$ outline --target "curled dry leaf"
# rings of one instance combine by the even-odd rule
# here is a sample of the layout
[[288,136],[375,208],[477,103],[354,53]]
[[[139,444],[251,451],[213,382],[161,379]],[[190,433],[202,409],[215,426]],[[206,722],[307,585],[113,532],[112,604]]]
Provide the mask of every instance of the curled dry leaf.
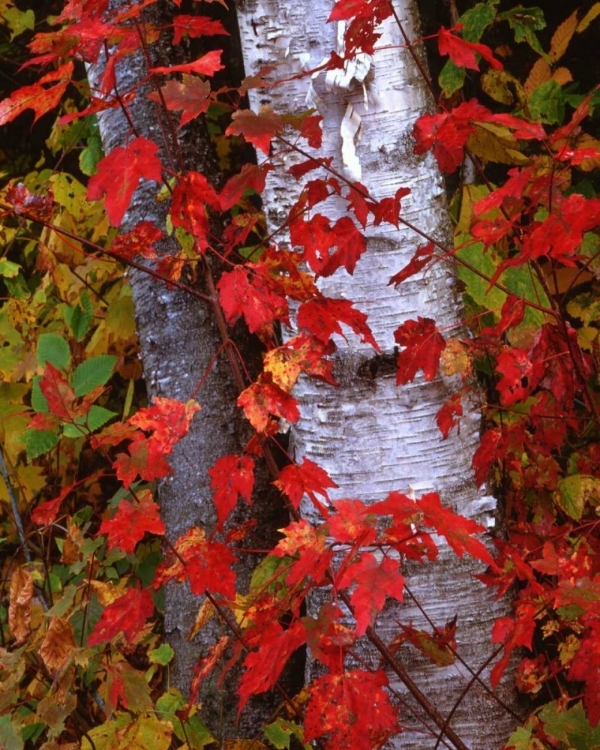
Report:
[[51,621],[39,651],[39,653],[50,674],[55,676],[65,664],[76,645],[74,637],[73,629],[68,619],[59,617],[54,617]]
[[33,579],[30,573],[22,568],[16,568],[11,578],[8,618],[9,629],[18,644],[24,643],[31,631],[31,623],[33,588]]

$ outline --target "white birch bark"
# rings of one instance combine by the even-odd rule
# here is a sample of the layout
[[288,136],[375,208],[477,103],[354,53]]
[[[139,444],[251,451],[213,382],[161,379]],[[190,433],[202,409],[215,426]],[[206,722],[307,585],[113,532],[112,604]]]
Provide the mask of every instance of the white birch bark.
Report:
[[[419,115],[433,106],[424,83],[393,18],[386,21],[365,84],[346,78],[346,88],[328,85],[325,75],[297,78],[300,72],[318,67],[338,45],[338,25],[325,23],[334,3],[329,0],[239,0],[238,13],[247,75],[268,64],[277,66],[270,78],[281,82],[275,87],[251,92],[251,107],[269,104],[278,112],[303,112],[316,103],[323,118],[324,144],[318,156],[334,157],[333,167],[353,180],[360,180],[376,199],[393,196],[399,187],[409,187],[412,193],[402,201],[402,217],[450,247],[452,241],[442,180],[432,157],[418,158],[413,154],[412,126]],[[437,491],[448,506],[491,527],[494,522],[495,500],[479,495],[469,465],[479,437],[479,415],[474,405],[448,439],[442,440],[434,419],[437,412],[457,385],[440,377],[428,384],[419,378],[413,383],[397,388],[394,373],[370,378],[359,375],[359,367],[374,353],[351,336],[336,339],[335,372],[340,388],[304,378],[293,393],[300,403],[301,419],[291,430],[296,459],[306,456],[325,468],[339,488],[332,497],[378,501],[394,490],[407,493]],[[383,352],[393,352],[393,333],[404,320],[431,316],[445,333],[460,324],[461,312],[451,270],[440,264],[396,288],[387,283],[408,262],[423,239],[406,229],[387,226],[367,229],[368,250],[359,261],[353,278],[342,269],[319,285],[329,297],[351,299],[368,317],[368,322]],[[457,615],[459,653],[472,670],[480,670],[492,653],[489,630],[495,618],[508,613],[507,601],[498,601],[471,575],[482,566],[456,557],[443,545],[438,563],[405,568],[409,589],[438,627]],[[445,718],[454,710],[451,725],[468,748],[486,750],[501,747],[514,725],[514,718],[476,683],[466,690],[472,675],[459,663],[447,668],[435,667],[405,646],[399,657],[429,700]],[[283,224],[302,187],[285,170],[295,157],[285,156],[270,175],[263,198],[270,233]],[[403,708],[400,715],[404,730],[389,747],[426,749],[436,747],[436,727],[429,731],[410,708]],[[404,606],[388,607],[375,623],[380,636],[388,644],[397,632],[396,620],[431,629],[418,608],[408,598]],[[410,39],[417,36],[418,22],[415,0],[394,0],[395,10]],[[316,208],[334,221],[347,210],[342,200],[332,200]],[[393,687],[411,708],[414,704],[394,675],[389,675]],[[503,700],[513,703],[512,689],[505,686]],[[366,658],[376,665],[379,659],[367,647]],[[433,723],[416,707],[416,712],[431,729]],[[287,238],[280,232],[275,238],[284,244]],[[360,133],[351,134],[360,119]]]

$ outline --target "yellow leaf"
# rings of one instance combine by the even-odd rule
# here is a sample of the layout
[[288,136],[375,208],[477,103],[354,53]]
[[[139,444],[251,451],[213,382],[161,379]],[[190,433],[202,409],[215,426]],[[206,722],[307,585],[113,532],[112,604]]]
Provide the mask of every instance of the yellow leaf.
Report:
[[591,24],[593,20],[600,15],[600,2],[596,2],[590,9],[587,13],[579,23],[576,29],[577,33],[581,33]]
[[91,580],[90,586],[97,596],[100,603],[105,607],[123,595],[124,590],[126,587],[126,581],[124,580],[117,585],[107,582],[96,580]]
[[447,345],[441,355],[440,362],[440,367],[445,376],[450,376],[460,374],[464,376],[470,375],[472,370],[472,361],[466,345],[455,338],[447,340]]
[[490,70],[481,77],[481,81],[482,89],[494,100],[507,105],[513,104],[515,99],[515,93],[519,101],[521,102],[525,97],[523,88],[518,80],[513,76],[504,70]]
[[468,147],[474,154],[486,162],[490,161],[505,164],[524,164],[528,162],[528,158],[514,147],[519,145],[512,135],[508,128],[491,123],[474,123],[475,131],[469,138]]
[[550,46],[549,57],[552,63],[557,62],[565,52],[572,37],[578,25],[577,14],[575,10],[563,23],[559,25],[552,37]]
[[205,599],[200,607],[194,623],[187,638],[188,640],[192,640],[199,631],[205,627],[205,626],[215,614],[215,607],[209,599]]
[[264,358],[264,370],[272,375],[273,382],[288,392],[292,390],[302,370],[298,364],[291,361],[281,349],[274,349],[266,354]]

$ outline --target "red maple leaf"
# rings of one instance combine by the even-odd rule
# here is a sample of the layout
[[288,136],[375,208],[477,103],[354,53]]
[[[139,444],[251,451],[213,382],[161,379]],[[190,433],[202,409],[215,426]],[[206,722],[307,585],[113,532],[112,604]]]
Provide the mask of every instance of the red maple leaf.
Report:
[[360,338],[363,343],[369,343],[377,351],[381,351],[366,321],[368,317],[363,313],[353,308],[351,301],[342,299],[333,299],[321,297],[316,299],[310,300],[301,305],[298,312],[298,327],[308,330],[325,343],[329,342],[333,332],[344,336],[340,323],[348,325]]
[[274,136],[281,132],[284,124],[282,118],[278,115],[269,106],[263,106],[258,114],[248,110],[239,110],[234,112],[232,116],[232,122],[226,130],[226,135],[241,135],[249,142],[268,156],[270,151],[270,145]]
[[197,527],[193,527],[183,534],[174,544],[174,553],[158,566],[152,587],[157,588],[172,580],[181,582],[189,579],[192,592],[196,595],[202,595],[207,589],[213,593],[219,593],[230,599],[235,599],[236,576],[233,566],[237,559],[229,547],[223,543],[207,540],[204,531]]
[[286,390],[291,391],[301,373],[305,373],[310,377],[317,378],[332,385],[338,385],[333,377],[333,362],[326,357],[335,351],[335,344],[331,342],[325,344],[316,337],[309,334],[302,333],[280,346],[267,352],[264,357],[264,370],[272,375],[273,381]]
[[165,457],[172,452],[174,444],[186,434],[193,418],[200,407],[193,399],[184,404],[174,399],[156,397],[152,406],[142,409],[129,419],[127,424],[112,425],[95,438],[96,444],[101,446],[116,445],[127,439],[131,440],[127,453],[119,453],[113,464],[119,478],[127,488],[139,476],[148,481],[164,477],[171,471]]
[[480,55],[489,62],[492,67],[496,69],[503,69],[502,63],[494,57],[491,49],[486,45],[467,41],[451,33],[454,31],[459,30],[463,27],[459,25],[447,30],[442,26],[438,33],[438,46],[440,55],[449,55],[451,59],[457,67],[463,67],[474,70],[479,70],[476,54]]
[[302,464],[290,464],[282,469],[278,479],[273,483],[288,496],[293,507],[297,510],[304,495],[314,496],[316,494],[328,499],[327,489],[337,487],[325,470],[309,459],[303,456]]
[[508,406],[526,399],[539,382],[540,378],[543,374],[543,365],[539,362],[533,363],[527,351],[514,347],[504,350],[496,359],[496,370],[503,376],[496,386],[500,396],[501,405]]
[[98,622],[89,636],[88,641],[88,646],[97,646],[108,642],[122,632],[128,642],[133,642],[138,634],[143,628],[147,619],[154,614],[154,603],[152,595],[149,590],[138,586],[128,589],[126,594],[117,599],[105,608]]
[[253,384],[243,391],[237,399],[238,405],[242,407],[246,416],[256,431],[261,432],[266,432],[270,422],[270,414],[293,423],[299,419],[299,414],[297,401],[292,396],[277,385],[266,380],[262,380]]
[[247,263],[244,267],[240,266],[235,267],[232,271],[224,273],[218,283],[219,300],[229,324],[233,325],[240,315],[243,315],[251,333],[262,333],[267,337],[272,335],[274,321],[280,321],[289,324],[287,299],[277,289],[275,284],[266,275],[256,272],[256,264]]
[[285,538],[281,539],[271,554],[275,557],[294,557],[295,561],[290,565],[286,579],[287,583],[291,586],[307,579],[312,579],[317,585],[321,584],[327,571],[333,556],[333,552],[327,545],[326,528],[322,526],[316,528],[304,519],[297,522],[293,522],[286,527],[280,530]]
[[427,114],[420,117],[413,128],[413,135],[415,139],[415,153],[420,155],[432,148],[441,171],[448,173],[454,172],[462,163],[464,156],[464,149],[469,137],[476,130],[471,120],[484,115],[488,111],[474,100],[462,103],[450,113]]
[[119,452],[116,456],[112,465],[119,480],[128,488],[139,478],[149,482],[163,478],[171,473],[171,468],[164,456],[159,454],[152,455],[146,438],[140,434],[128,447],[128,453]]
[[355,631],[342,624],[344,617],[340,607],[331,602],[326,602],[319,611],[317,618],[309,617],[303,618],[307,637],[307,644],[313,657],[319,660],[331,673],[342,673],[345,656],[348,650],[356,641]]
[[583,703],[586,709],[591,726],[595,727],[600,721],[600,623],[595,620],[583,639],[570,667],[568,675],[570,680],[585,682]]
[[[381,35],[381,23],[392,15],[392,8],[387,0],[339,0],[334,7],[329,17],[328,22],[346,20],[350,21],[346,27],[344,42],[345,54],[347,59],[352,59],[359,52],[364,52],[368,54],[373,54],[375,44]],[[341,66],[336,55],[332,52],[330,65]]]
[[170,111],[182,111],[179,127],[181,128],[194,119],[208,110],[211,102],[211,87],[209,82],[193,75],[183,74],[181,82],[174,80],[169,80],[161,88],[161,94],[154,90],[147,97],[158,102],[164,101],[166,108]]
[[248,505],[252,505],[252,493],[254,485],[254,460],[249,456],[230,455],[219,458],[215,464],[208,473],[211,478],[211,487],[214,491],[213,501],[217,511],[218,524],[220,528],[237,504],[239,496],[243,498]]
[[328,19],[328,22],[347,20],[359,18],[371,18],[375,12],[382,21],[391,15],[391,9],[387,5],[386,0],[338,0],[335,5]]
[[99,534],[106,534],[108,538],[108,549],[118,547],[127,553],[133,553],[137,544],[144,536],[146,532],[158,535],[163,535],[165,530],[164,524],[160,517],[158,505],[155,503],[149,490],[144,490],[132,501],[126,499],[121,501],[114,516],[109,520],[103,520],[99,530]]
[[337,541],[344,543],[359,543],[364,546],[370,544],[375,540],[377,533],[373,523],[373,517],[369,508],[361,500],[353,500],[343,499],[335,502],[334,505],[337,512],[328,519],[328,525],[330,533]]
[[372,553],[363,553],[359,561],[352,564],[345,569],[341,577],[336,582],[337,587],[342,588],[354,587],[351,598],[356,620],[356,630],[357,636],[362,636],[370,625],[372,626],[378,613],[383,609],[387,596],[403,601],[405,579],[399,571],[399,561],[386,557],[379,562]]
[[87,196],[88,200],[97,200],[106,195],[106,209],[109,220],[113,226],[119,226],[141,178],[160,182],[162,178],[162,167],[160,159],[157,154],[158,150],[157,144],[143,137],[136,137],[125,147],[117,147],[107,156],[98,163],[98,173],[91,178],[88,185]]
[[39,382],[39,387],[47,402],[50,410],[54,415],[63,421],[67,422],[71,422],[77,414],[75,404],[76,398],[75,393],[60,370],[47,361],[43,375]]
[[441,354],[446,346],[445,340],[438,330],[434,320],[420,317],[416,321],[409,320],[402,324],[395,332],[394,336],[397,343],[404,347],[398,356],[397,384],[405,384],[414,380],[419,369],[423,370],[426,381],[432,381],[437,372]]
[[600,223],[600,199],[586,198],[582,195],[575,193],[559,201],[554,213],[549,215],[544,221],[540,223],[527,235],[522,247],[523,262],[528,259],[535,259],[546,255],[568,266],[574,267],[578,259],[575,253],[582,242],[584,233],[596,228]]
[[492,643],[505,643],[503,655],[493,668],[490,677],[491,687],[496,688],[502,675],[509,664],[512,651],[519,646],[531,649],[533,636],[535,629],[535,617],[538,612],[539,606],[528,602],[522,602],[517,605],[514,619],[509,617],[496,619],[492,628]]
[[387,197],[373,203],[371,208],[374,218],[374,224],[377,226],[383,222],[385,222],[397,227],[399,226],[399,219],[401,208],[401,199],[411,193],[411,189],[402,187],[397,189],[394,197]]
[[133,426],[152,433],[148,438],[148,442],[151,446],[153,452],[167,455],[171,453],[174,445],[187,434],[193,417],[200,409],[200,405],[192,399],[186,403],[174,399],[163,397],[155,397],[151,406],[141,409],[127,421]]
[[210,228],[208,208],[218,212],[220,208],[220,203],[216,192],[205,176],[197,172],[190,171],[181,177],[173,192],[170,214],[174,226],[182,228],[194,237],[200,252],[204,252],[210,244],[208,238]]
[[173,23],[174,33],[173,40],[173,44],[178,45],[183,37],[196,38],[203,36],[225,35],[229,36],[229,32],[225,28],[221,22],[208,16],[194,16],[181,14],[175,16]]
[[486,531],[483,527],[473,520],[459,515],[449,508],[443,506],[438,493],[425,493],[416,503],[423,516],[423,520],[426,526],[434,528],[437,533],[445,537],[448,543],[459,558],[466,552],[473,557],[482,561],[495,569],[496,565],[492,556],[485,545],[473,535]]
[[436,415],[436,422],[441,433],[444,439],[446,439],[451,429],[459,423],[458,417],[463,416],[463,410],[460,393],[457,393],[447,400]]
[[[354,271],[357,261],[366,250],[366,241],[363,235],[349,217],[341,217],[332,227],[329,220],[321,214],[317,214],[309,220],[299,218],[291,223],[290,230],[291,241],[294,245],[303,246],[305,259],[310,267],[316,274],[326,277],[331,275],[339,268],[343,266],[351,275]],[[330,253],[334,248],[338,249],[334,252]]]
[[9,188],[5,193],[5,201],[11,204],[13,213],[17,215],[27,215],[44,220],[48,220],[52,215],[54,200],[53,192],[50,188],[45,195],[31,193],[22,183],[18,183]]
[[164,234],[151,221],[141,221],[129,232],[125,234],[117,235],[110,246],[111,253],[126,261],[133,260],[138,256],[148,259],[157,259],[157,253],[152,244],[164,238]]
[[[0,101],[0,126],[10,122],[27,109],[31,109],[35,111],[34,123],[45,114],[59,105],[70,82],[74,68],[73,62],[69,61],[54,71],[45,75],[34,85],[23,87],[12,93],[10,97]],[[54,83],[56,84],[46,89],[42,86],[46,83]]]
[[252,696],[269,690],[275,685],[284,667],[295,650],[306,642],[306,634],[304,625],[298,620],[285,630],[278,622],[271,622],[260,634],[260,645],[258,650],[249,652],[244,661],[244,671],[237,691],[240,697],[238,713],[242,711],[244,707]]
[[525,313],[525,300],[517,298],[512,295],[508,295],[501,309],[500,320],[495,326],[482,329],[480,336],[485,337],[493,336],[500,337],[507,329],[518,326],[523,321]]
[[368,190],[365,186],[358,182],[354,182],[347,192],[345,197],[349,204],[350,209],[353,211],[358,221],[365,228],[371,208],[370,204],[367,202]]
[[409,278],[422,270],[435,259],[435,244],[431,242],[418,248],[411,260],[403,269],[389,279],[388,285],[394,284],[396,287],[405,280]]
[[264,190],[265,183],[268,172],[272,170],[272,166],[267,163],[262,165],[244,164],[241,170],[228,179],[221,191],[219,195],[220,206],[222,211],[227,211],[239,202],[246,192],[249,191],[259,194]]
[[155,74],[160,73],[165,74],[169,74],[178,72],[183,73],[192,73],[211,76],[216,72],[224,68],[220,61],[222,50],[214,50],[207,53],[194,62],[186,64],[176,65],[168,67],[161,67],[151,68],[150,72]]
[[310,699],[306,711],[304,727],[304,741],[309,743],[316,739],[328,736],[325,746],[326,750],[338,750],[342,748],[352,748],[352,750],[373,750],[382,746],[395,733],[399,731],[396,714],[385,689],[389,683],[385,674],[382,670],[370,672],[363,670],[354,670],[338,674],[326,674],[312,681],[308,689]]
[[56,498],[41,503],[31,512],[30,517],[35,524],[43,526],[52,524],[55,520],[62,503],[70,493],[79,483],[75,483],[64,488]]

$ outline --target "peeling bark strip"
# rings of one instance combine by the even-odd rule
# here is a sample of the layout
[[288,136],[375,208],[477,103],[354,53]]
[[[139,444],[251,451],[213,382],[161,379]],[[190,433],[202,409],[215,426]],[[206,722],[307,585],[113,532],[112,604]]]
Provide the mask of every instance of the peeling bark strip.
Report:
[[[387,20],[373,57],[359,57],[347,71],[299,77],[303,71],[317,69],[335,48],[340,53],[344,27],[326,23],[333,4],[324,0],[282,3],[274,0],[245,0],[237,6],[247,73],[252,75],[265,65],[276,66],[270,77],[280,83],[270,89],[250,92],[252,109],[268,104],[277,112],[301,113],[314,106],[323,118],[324,146],[315,157],[333,157],[333,168],[351,180],[360,180],[375,199],[393,196],[400,187],[410,188],[411,194],[402,200],[401,217],[441,243],[452,245],[443,182],[431,156],[415,157],[411,131],[417,117],[433,106],[424,83],[394,18]],[[347,340],[338,337],[335,366],[339,389],[304,378],[293,393],[300,403],[301,420],[291,429],[296,461],[306,456],[324,468],[340,488],[331,497],[378,501],[394,490],[406,493],[439,492],[445,503],[461,514],[493,527],[495,503],[477,492],[470,468],[472,455],[478,443],[479,415],[474,405],[462,420],[460,432],[442,441],[434,417],[453,390],[453,383],[439,377],[427,384],[422,378],[398,388],[391,373],[367,378],[361,368],[372,353],[350,333]],[[440,558],[435,564],[406,566],[409,595],[404,605],[389,606],[377,621],[377,633],[388,645],[398,633],[397,621],[430,630],[458,616],[458,651],[463,661],[440,669],[403,645],[399,658],[419,688],[467,747],[477,750],[499,748],[515,723],[514,716],[478,683],[473,674],[487,682],[492,647],[489,634],[494,619],[509,613],[508,601],[495,601],[491,592],[471,577],[482,567],[458,558],[440,541]],[[342,271],[320,281],[320,288],[328,297],[349,299],[364,313],[386,360],[394,353],[394,332],[403,321],[421,316],[434,318],[441,329],[459,328],[461,313],[451,273],[439,264],[395,288],[387,285],[391,277],[409,262],[421,238],[401,226],[400,231],[386,225],[366,230],[368,250],[361,258],[352,277]],[[263,197],[270,231],[280,229],[304,186],[289,175],[289,165],[305,159],[274,140],[276,170],[270,172]],[[400,713],[404,730],[390,746],[396,748],[435,748],[444,732],[420,706],[415,706],[405,687],[392,674],[391,683],[408,707]],[[394,10],[408,38],[416,38],[418,25],[416,4],[410,0],[395,1]],[[348,209],[341,199],[329,199],[326,213],[333,222]],[[378,657],[368,643],[362,656],[369,665],[377,664]],[[515,697],[506,687],[501,698],[511,706]],[[279,230],[275,239],[284,244],[290,239]]]
[[[192,527],[214,528],[216,520],[209,470],[221,455],[240,453],[249,436],[248,424],[234,401],[239,390],[228,361],[213,306],[179,289],[170,288],[138,270],[129,271],[148,396],[165,396],[185,402],[195,396],[202,407],[186,437],[178,443],[169,459],[173,474],[160,482],[159,495],[167,539],[172,542]],[[131,122],[139,134],[164,146],[166,137],[172,170],[198,170],[216,185],[221,178],[204,123],[197,120],[176,143],[169,141],[170,129],[163,113],[137,88],[137,96],[128,104],[129,122],[120,108],[103,112],[98,117],[105,154],[131,139]],[[170,685],[188,694],[195,664],[223,636],[231,633],[216,617],[191,640],[187,639],[196,619],[201,601],[192,595],[187,584],[170,584],[165,587],[165,634],[176,655],[169,671]],[[221,731],[223,737],[251,736],[272,711],[272,697],[268,694],[251,703],[238,722],[235,686],[239,671],[234,670],[218,689],[213,678],[202,695],[203,717],[215,734]],[[261,521],[253,540],[257,548],[268,549],[274,545],[276,529],[287,523],[265,470],[256,472],[256,495],[251,514]],[[120,227],[124,233],[141,221],[150,221],[163,228],[167,210],[155,201],[156,184],[142,182]],[[147,62],[141,52],[122,59],[116,66],[116,88],[122,96],[147,78]],[[146,49],[154,66],[179,63],[168,39]],[[160,3],[148,13],[147,21],[163,28],[173,21],[173,3]],[[241,554],[236,570],[241,587],[247,586],[258,558],[252,554]],[[236,342],[248,363],[257,357],[256,342]],[[101,79],[106,61],[102,54],[98,64],[88,71],[92,87]],[[246,504],[232,516],[229,526],[239,524],[249,516]],[[170,237],[160,247],[165,254],[177,253],[178,247]],[[215,291],[205,288],[211,271],[207,268],[202,290],[214,299]],[[113,8],[128,6],[130,0],[120,0]],[[184,164],[177,164],[176,154],[180,148]]]

